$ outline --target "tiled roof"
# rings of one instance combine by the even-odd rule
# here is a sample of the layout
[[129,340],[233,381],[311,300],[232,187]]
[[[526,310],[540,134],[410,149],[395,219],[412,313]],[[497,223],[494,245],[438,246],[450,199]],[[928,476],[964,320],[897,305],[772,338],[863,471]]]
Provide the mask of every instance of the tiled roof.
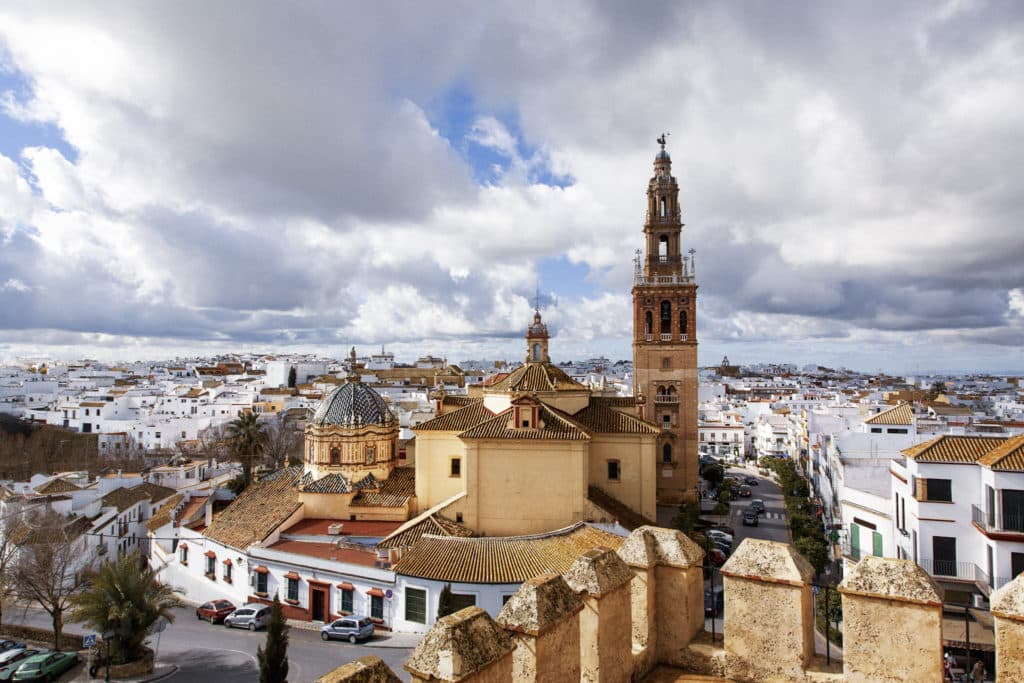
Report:
[[627,407],[631,408],[635,407],[636,403],[635,397],[627,396],[598,396],[590,398],[590,405],[597,405],[615,408],[622,408]]
[[149,531],[155,531],[171,522],[171,515],[173,511],[181,502],[184,498],[184,494],[177,494],[172,498],[153,515],[150,519],[146,521],[146,526]]
[[123,487],[115,489],[103,496],[101,500],[104,507],[109,506],[115,506],[120,513],[139,502],[150,498],[150,494],[146,491],[138,487],[126,488]]
[[975,463],[984,455],[1003,442],[1002,438],[992,437],[943,435],[936,438],[901,451],[905,456],[919,462]]
[[221,544],[241,550],[246,549],[250,544],[263,540],[279,526],[301,506],[295,485],[302,472],[302,467],[289,467],[274,473],[251,485],[222,512],[215,518],[210,526],[204,530],[204,535]]
[[383,398],[370,386],[358,381],[349,381],[332,390],[323,401],[312,418],[312,423],[320,425],[340,425],[349,427],[370,424],[388,425],[396,421]]
[[387,479],[379,482],[379,489],[370,489],[362,491],[354,497],[350,503],[351,506],[368,507],[402,507],[406,505],[409,499],[415,496],[415,469],[411,467],[400,467],[394,469]]
[[314,542],[291,540],[282,540],[270,546],[269,549],[292,554],[369,567],[376,566],[377,557],[375,552],[348,548],[340,548],[334,543]]
[[510,416],[513,409],[511,408],[490,419],[458,435],[463,439],[514,439],[537,440],[590,440],[585,428],[569,416],[543,404],[539,404],[539,420],[542,426],[535,428],[519,428],[510,426]]
[[331,473],[317,480],[306,483],[306,478],[304,475],[301,489],[303,492],[314,493],[335,494],[344,493],[351,493],[353,489],[343,474],[337,473]]
[[996,470],[1011,471],[1024,471],[1024,435],[1018,435],[1005,440],[979,459],[978,463]]
[[604,405],[591,403],[588,407],[581,410],[574,414],[573,418],[590,431],[600,433],[658,434],[660,431],[655,425]]
[[172,488],[159,485],[148,482],[145,482],[132,488],[141,490],[147,493],[150,497],[150,501],[154,503],[159,502],[175,494],[176,490]]
[[412,525],[397,531],[377,544],[377,548],[406,548],[411,547],[422,537],[428,534],[438,536],[472,537],[476,534],[469,528],[438,513],[433,513],[427,515]]
[[67,493],[81,490],[81,488],[61,478],[57,477],[35,488],[35,491],[40,494],[44,494]]
[[490,386],[491,390],[537,392],[566,391],[587,391],[586,387],[580,384],[559,368],[550,363],[532,362],[522,366],[503,379]]
[[445,395],[442,404],[448,406],[466,406],[481,400],[481,399],[471,397],[463,395]]
[[647,518],[612,496],[601,488],[591,485],[588,489],[588,499],[595,505],[609,514],[622,526],[631,531],[644,525],[659,526],[656,522]]
[[863,422],[867,424],[900,425],[913,425],[913,411],[909,403],[902,403],[867,419]]
[[501,584],[520,583],[542,573],[564,573],[580,555],[596,547],[618,549],[624,538],[581,523],[560,530],[533,536],[468,538],[451,536],[425,535],[406,553],[393,570],[398,574],[442,581]]
[[189,523],[195,515],[206,505],[209,496],[200,496],[192,495],[182,508],[178,515],[177,520],[180,523]]
[[495,415],[484,406],[482,399],[475,399],[473,403],[466,406],[441,415],[412,427],[415,432],[428,431],[464,431]]

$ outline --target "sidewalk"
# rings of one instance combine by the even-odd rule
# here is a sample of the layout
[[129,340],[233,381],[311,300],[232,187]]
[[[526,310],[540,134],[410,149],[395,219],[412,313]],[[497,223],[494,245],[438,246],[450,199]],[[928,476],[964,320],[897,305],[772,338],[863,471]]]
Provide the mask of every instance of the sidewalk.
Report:
[[[404,633],[398,633],[387,631],[377,630],[370,640],[361,643],[362,646],[380,648],[415,648],[426,634]],[[288,619],[287,623],[290,628],[307,631],[318,632],[323,625],[323,623]]]
[[[145,677],[139,678],[115,679],[122,683],[150,683],[167,678],[177,673],[179,669],[176,665],[158,665],[154,669],[153,673]],[[101,669],[95,679],[90,676],[84,662],[72,671],[76,674],[71,678],[61,678],[65,681],[71,681],[83,683],[103,680],[103,670]]]

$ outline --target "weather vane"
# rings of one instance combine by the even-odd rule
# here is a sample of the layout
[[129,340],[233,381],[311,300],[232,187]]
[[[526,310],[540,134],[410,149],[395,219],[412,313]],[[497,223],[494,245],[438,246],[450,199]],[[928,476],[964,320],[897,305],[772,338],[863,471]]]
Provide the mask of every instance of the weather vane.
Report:
[[670,135],[670,133],[662,133],[660,137],[658,137],[656,141],[661,145],[662,150],[664,150],[666,143],[666,137]]

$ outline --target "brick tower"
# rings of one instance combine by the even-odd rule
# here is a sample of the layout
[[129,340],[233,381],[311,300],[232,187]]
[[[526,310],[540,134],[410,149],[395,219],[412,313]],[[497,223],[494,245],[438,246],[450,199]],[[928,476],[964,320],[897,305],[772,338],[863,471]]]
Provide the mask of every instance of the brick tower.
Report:
[[689,250],[689,257],[683,255],[681,240],[682,225],[677,179],[671,175],[671,161],[662,135],[658,140],[661,147],[654,160],[654,174],[648,185],[648,204],[644,229],[646,253],[637,252],[632,293],[634,313],[634,395],[643,397],[644,418],[659,425],[662,431],[657,444],[659,502],[675,502],[694,498],[698,479],[698,440],[696,304],[697,285],[695,279],[693,249]]

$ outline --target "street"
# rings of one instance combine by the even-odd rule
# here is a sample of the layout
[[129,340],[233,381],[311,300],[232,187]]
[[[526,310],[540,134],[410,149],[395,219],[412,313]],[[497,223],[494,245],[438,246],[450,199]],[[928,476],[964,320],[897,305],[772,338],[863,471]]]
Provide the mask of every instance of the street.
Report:
[[[158,667],[176,665],[180,670],[163,680],[204,683],[250,683],[259,677],[256,655],[257,647],[265,644],[266,633],[261,630],[253,633],[196,620],[193,607],[175,610],[176,619],[165,631],[150,638],[149,645],[156,650]],[[412,647],[387,647],[385,637],[377,637],[369,644],[354,645],[339,641],[321,642],[318,631],[291,628],[289,632],[289,680],[298,683],[310,682],[335,667],[368,654],[380,657],[405,681],[411,679],[401,666],[412,652]],[[21,623],[44,628],[51,628],[48,615],[37,609],[14,607],[5,610],[4,620],[11,623]],[[60,680],[88,680],[84,665],[80,665],[70,673],[62,676]],[[67,631],[89,633],[87,627],[68,623]],[[402,644],[411,643],[410,636],[402,636]]]

